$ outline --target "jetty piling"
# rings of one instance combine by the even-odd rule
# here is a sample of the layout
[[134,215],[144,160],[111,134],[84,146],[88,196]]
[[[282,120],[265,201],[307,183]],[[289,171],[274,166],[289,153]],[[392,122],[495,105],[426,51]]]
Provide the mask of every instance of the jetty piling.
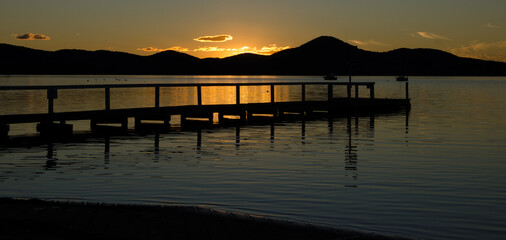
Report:
[[405,98],[408,99],[409,99],[409,85],[407,84],[409,84],[406,80],[405,85]]
[[159,85],[155,85],[155,108],[159,108],[160,106],[160,87]]
[[48,88],[47,90],[48,108],[48,114],[53,114],[54,112],[54,98],[55,100],[58,96],[57,92],[58,93],[56,88]]

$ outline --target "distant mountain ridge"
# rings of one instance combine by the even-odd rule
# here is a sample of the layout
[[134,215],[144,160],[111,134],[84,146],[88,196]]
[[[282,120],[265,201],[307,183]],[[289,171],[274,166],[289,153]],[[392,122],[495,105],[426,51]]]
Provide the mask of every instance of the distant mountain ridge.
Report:
[[253,54],[242,54],[221,59],[215,58],[200,59],[184,53],[173,51],[166,51],[147,56],[141,56],[128,53],[101,50],[95,51],[71,50],[46,51],[0,43],[0,74],[182,74],[186,75],[195,74],[270,75],[324,75],[331,73],[338,75],[388,75],[429,76],[506,76],[506,63],[459,57],[444,51],[432,49],[409,49],[403,48],[385,52],[374,52],[360,49],[333,37],[321,36],[298,47],[281,51],[269,56]]

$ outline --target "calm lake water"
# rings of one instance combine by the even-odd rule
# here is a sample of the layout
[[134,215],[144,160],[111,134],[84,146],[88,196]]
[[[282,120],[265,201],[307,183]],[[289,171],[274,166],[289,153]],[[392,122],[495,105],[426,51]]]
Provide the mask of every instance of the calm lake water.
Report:
[[[410,77],[411,112],[385,115],[286,122],[269,125],[246,126],[144,135],[132,133],[127,136],[92,137],[80,142],[44,144],[39,146],[0,148],[0,197],[31,197],[49,199],[119,203],[197,205],[331,226],[425,239],[503,239],[506,234],[506,84],[506,78],[462,77]],[[2,76],[0,85],[31,85],[155,83],[320,81],[321,77],[165,76]],[[45,91],[11,92],[4,91],[0,93],[1,114],[47,112]],[[55,101],[55,111],[103,109],[103,90],[64,90]],[[154,89],[111,89],[111,103],[113,108],[153,106]],[[376,81],[376,97],[404,97],[404,84],[394,81],[394,77],[355,77],[352,81]],[[184,88],[176,90],[162,89],[161,105],[182,105],[195,102],[195,89]],[[204,104],[231,103],[235,101],[234,88],[221,89],[203,88]],[[242,90],[241,102],[269,101],[268,86]],[[300,98],[300,88],[276,88],[277,101]],[[36,135],[34,124],[11,125],[10,135]],[[308,98],[326,99],[326,88],[308,88]],[[89,121],[71,122],[78,131],[89,131]],[[336,91],[336,96],[345,93],[343,89]],[[359,93],[367,95],[367,88]]]

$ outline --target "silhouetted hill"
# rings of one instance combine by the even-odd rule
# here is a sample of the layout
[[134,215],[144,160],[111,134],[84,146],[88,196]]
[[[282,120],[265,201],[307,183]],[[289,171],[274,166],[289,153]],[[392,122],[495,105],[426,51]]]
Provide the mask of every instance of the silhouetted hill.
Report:
[[341,75],[349,73],[349,69],[350,59],[356,55],[361,53],[364,51],[333,37],[322,36],[298,47],[279,52],[271,55],[270,59],[275,71],[280,71],[281,74],[310,75],[325,75],[329,73],[333,73]]
[[124,71],[129,71],[141,63],[141,57],[136,55],[126,53],[106,51],[102,50],[96,51],[72,50],[59,50],[50,55],[46,61],[44,68],[45,69],[54,73],[59,73],[58,69],[65,74],[77,74],[100,73],[107,74]]
[[0,44],[0,74],[245,74],[294,75],[325,75],[329,73],[344,75],[351,73],[355,75],[408,75],[473,76],[506,76],[506,63],[466,58],[462,58],[443,51],[431,49],[398,49],[386,52],[373,52],[360,49],[333,37],[321,36],[298,47],[282,51],[269,56],[253,54],[242,54],[221,59],[215,58],[200,59],[187,54],[174,51],[167,51],[154,54],[150,56],[140,56],[121,52],[73,50],[45,51],[4,44]]
[[190,74],[194,65],[198,63],[199,59],[189,55],[173,51],[162,52],[149,56],[142,56],[126,53],[101,50],[97,51],[73,50],[59,50],[54,52],[37,50],[4,44],[0,44],[0,74]]
[[193,74],[197,67],[200,59],[190,55],[175,51],[170,50],[158,53],[150,56],[143,57],[143,62],[138,64],[143,67],[138,69],[139,74]]

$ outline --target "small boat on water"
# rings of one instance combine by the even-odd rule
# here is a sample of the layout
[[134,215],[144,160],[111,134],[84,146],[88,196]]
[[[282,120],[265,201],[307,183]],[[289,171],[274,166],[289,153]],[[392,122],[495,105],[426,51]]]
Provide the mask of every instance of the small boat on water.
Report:
[[399,76],[395,78],[397,79],[395,80],[400,81],[408,81],[408,77],[404,76]]
[[333,74],[329,74],[325,76],[324,75],[324,80],[337,80],[337,77]]

